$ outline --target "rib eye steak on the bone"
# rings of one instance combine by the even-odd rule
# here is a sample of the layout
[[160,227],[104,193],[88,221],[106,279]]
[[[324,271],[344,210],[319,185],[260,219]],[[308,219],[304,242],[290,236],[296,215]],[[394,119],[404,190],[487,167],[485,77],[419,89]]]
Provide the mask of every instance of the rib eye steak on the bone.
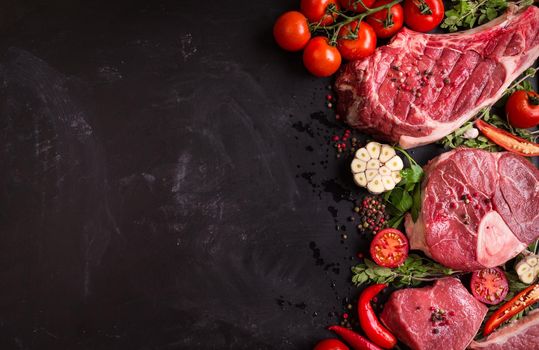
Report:
[[338,96],[338,114],[345,118],[349,125],[386,141],[397,142],[404,148],[410,148],[434,142],[449,134],[475,115],[483,108],[496,102],[513,80],[534,63],[539,55],[539,9],[533,5],[516,14],[514,7],[500,17],[477,28],[453,34],[423,34],[404,28],[394,37],[390,44],[377,48],[374,54],[364,59],[348,63],[337,79],[335,85]]

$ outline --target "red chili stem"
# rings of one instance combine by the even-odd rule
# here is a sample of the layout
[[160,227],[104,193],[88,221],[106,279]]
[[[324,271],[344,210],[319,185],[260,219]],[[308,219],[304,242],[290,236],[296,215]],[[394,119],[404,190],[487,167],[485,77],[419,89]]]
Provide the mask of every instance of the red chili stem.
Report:
[[357,333],[349,329],[339,326],[335,325],[327,328],[332,331],[338,335],[355,350],[382,350],[382,349],[365,338]]

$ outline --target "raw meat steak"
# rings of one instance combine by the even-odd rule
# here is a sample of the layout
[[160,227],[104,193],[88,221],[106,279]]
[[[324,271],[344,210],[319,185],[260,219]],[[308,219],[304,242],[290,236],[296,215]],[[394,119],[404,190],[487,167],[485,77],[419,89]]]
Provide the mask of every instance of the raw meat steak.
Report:
[[421,288],[414,288],[398,290],[391,295],[380,316],[383,323],[403,342],[414,350],[426,349],[463,350],[472,340],[479,328],[488,310],[486,306],[473,297],[457,278],[444,278],[439,280],[432,286]]
[[508,326],[502,328],[480,342],[471,342],[469,349],[496,350],[528,350],[539,349],[539,310],[535,310],[525,317]]
[[493,104],[516,77],[533,64],[539,55],[539,10],[534,5],[519,13],[508,13],[484,25],[474,29],[453,34],[423,34],[404,28],[395,36],[389,45],[379,47],[374,54],[362,60],[350,62],[338,77],[335,85],[338,95],[338,112],[351,126],[388,141],[397,142],[405,149],[435,142],[455,130],[485,107]]
[[468,271],[501,265],[516,255],[539,237],[539,170],[530,162],[524,158],[509,152],[492,153],[480,150],[467,148],[459,148],[432,159],[425,168],[425,177],[422,184],[422,207],[417,221],[414,223],[409,215],[405,219],[406,232],[409,238],[411,249],[420,249],[435,260],[450,268]]

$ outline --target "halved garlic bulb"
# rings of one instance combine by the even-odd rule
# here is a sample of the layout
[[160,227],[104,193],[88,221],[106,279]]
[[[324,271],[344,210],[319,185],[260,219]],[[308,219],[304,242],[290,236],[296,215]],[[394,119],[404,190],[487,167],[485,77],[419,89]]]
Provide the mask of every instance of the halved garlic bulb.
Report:
[[396,153],[395,149],[389,145],[381,144],[377,142],[369,142],[366,146],[361,148],[356,151],[355,157],[351,164],[351,169],[354,177],[354,181],[358,186],[366,188],[373,194],[379,194],[393,189],[397,183],[401,181],[401,177],[400,172],[403,168],[403,161]]

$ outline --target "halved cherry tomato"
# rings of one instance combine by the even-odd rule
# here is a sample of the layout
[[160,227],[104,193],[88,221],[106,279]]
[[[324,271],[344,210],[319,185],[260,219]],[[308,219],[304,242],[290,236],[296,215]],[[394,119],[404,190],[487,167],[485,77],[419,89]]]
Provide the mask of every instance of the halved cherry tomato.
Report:
[[339,6],[336,0],[301,0],[300,5],[301,12],[306,16],[309,22],[316,23],[320,22],[321,25],[326,25],[330,24],[334,22],[338,15],[336,12],[332,12],[329,8],[331,5],[335,10],[339,10]]
[[364,22],[354,21],[342,27],[339,33],[337,43],[337,47],[344,59],[351,60],[355,60],[369,56],[375,51],[376,45],[376,35],[372,27],[368,23]]
[[539,156],[539,144],[531,142],[522,138],[516,136],[506,131],[491,125],[481,120],[477,120],[476,123],[477,128],[490,140],[503,148],[511,152],[528,157]]
[[509,290],[508,280],[507,279],[504,272],[498,268],[488,268],[476,271],[472,274],[470,286],[472,293],[476,299],[486,304],[494,305],[498,304],[504,300]]
[[305,66],[310,73],[318,77],[327,77],[332,75],[339,69],[341,62],[341,55],[336,47],[329,45],[327,37],[318,36],[310,40],[303,53],[303,61]]
[[539,284],[535,284],[526,288],[502,306],[487,320],[483,333],[484,337],[488,335],[495,329],[521,311],[539,301]]
[[[341,7],[349,11],[354,11],[352,12],[360,13],[366,11],[366,9],[361,3],[361,1],[357,0],[339,0]],[[363,4],[369,8],[372,8],[375,1],[376,0],[363,0]]]
[[321,341],[315,346],[313,350],[349,350],[349,347],[339,340],[337,339],[326,339]]
[[274,37],[279,46],[284,49],[290,51],[298,51],[304,48],[310,39],[311,35],[306,17],[298,11],[290,11],[281,15],[274,24],[273,31]]
[[533,91],[518,90],[511,95],[507,101],[505,108],[508,120],[511,125],[518,128],[530,128],[539,124],[539,94]]
[[[377,37],[382,38],[388,38],[392,36],[396,33],[402,28],[404,19],[403,16],[403,9],[400,4],[396,4],[391,7],[389,13],[387,9],[380,11],[368,16],[366,19],[367,23],[369,23],[375,32]],[[393,0],[378,0],[373,5],[374,8],[389,4]]]
[[398,230],[390,228],[381,230],[374,238],[370,246],[370,254],[375,263],[381,266],[392,268],[402,265],[408,256],[409,246],[408,241],[404,234]]
[[419,32],[427,32],[436,28],[441,22],[444,16],[444,6],[442,0],[404,0],[404,21],[408,27]]

